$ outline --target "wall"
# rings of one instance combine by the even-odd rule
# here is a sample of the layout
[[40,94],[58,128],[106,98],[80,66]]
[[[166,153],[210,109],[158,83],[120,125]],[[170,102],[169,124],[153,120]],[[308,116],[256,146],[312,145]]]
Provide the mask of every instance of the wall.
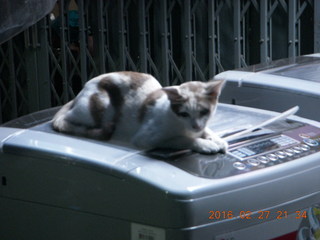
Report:
[[131,70],[151,73],[164,85],[179,84],[184,81],[197,80],[205,81],[222,71],[277,59],[311,53],[319,51],[320,26],[319,21],[319,2],[311,0],[168,0],[128,0],[106,1],[75,0],[71,2],[65,0],[61,0],[52,13],[24,32],[0,46],[0,123],[28,113],[65,103],[74,97],[88,79],[105,72],[124,70]]

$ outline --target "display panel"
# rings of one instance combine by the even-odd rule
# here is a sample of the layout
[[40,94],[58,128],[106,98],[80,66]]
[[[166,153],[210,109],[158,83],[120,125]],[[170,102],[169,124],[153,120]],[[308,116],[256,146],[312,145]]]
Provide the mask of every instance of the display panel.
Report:
[[249,157],[253,157],[260,154],[265,154],[272,151],[277,150],[281,150],[286,147],[298,144],[300,142],[290,137],[283,135],[280,136],[277,136],[269,139],[263,140],[259,142],[253,143],[230,151],[231,154],[236,157],[242,160]]

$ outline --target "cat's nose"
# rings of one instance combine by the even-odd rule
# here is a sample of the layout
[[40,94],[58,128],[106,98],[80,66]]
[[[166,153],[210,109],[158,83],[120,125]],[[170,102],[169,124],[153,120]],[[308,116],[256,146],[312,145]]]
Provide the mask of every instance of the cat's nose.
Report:
[[201,130],[201,126],[197,123],[196,122],[192,124],[192,128],[197,131]]

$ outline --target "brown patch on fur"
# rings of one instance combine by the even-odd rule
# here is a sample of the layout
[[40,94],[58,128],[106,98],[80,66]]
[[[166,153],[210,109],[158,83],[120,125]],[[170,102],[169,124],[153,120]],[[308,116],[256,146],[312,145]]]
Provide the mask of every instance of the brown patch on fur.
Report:
[[216,81],[212,82],[209,82],[206,89],[206,94],[209,98],[212,103],[216,102],[219,96],[224,84],[224,81]]
[[193,92],[200,92],[204,89],[202,88],[204,87],[202,82],[195,81],[193,82],[188,82],[183,84],[184,86],[188,86],[188,89]]
[[101,126],[102,120],[103,115],[105,108],[103,104],[100,100],[99,98],[99,94],[97,93],[96,93],[92,95],[89,100],[89,108],[92,116],[95,122],[96,127],[97,126]]
[[127,76],[131,78],[132,80],[130,84],[130,88],[134,90],[138,89],[143,83],[151,77],[150,75],[137,72],[125,71],[121,72],[120,73]]
[[163,88],[163,90],[167,95],[170,101],[172,111],[177,114],[178,114],[181,107],[187,100],[180,95],[177,89],[168,87],[169,88]]
[[99,89],[103,90],[107,92],[110,98],[111,103],[115,109],[120,109],[123,104],[124,100],[120,89],[115,83],[113,83],[112,79],[108,78],[105,78],[101,80],[98,85]]
[[[114,114],[111,122],[107,123],[105,123],[101,122],[101,129],[102,133],[100,134],[103,134],[105,139],[110,139],[112,136],[121,117],[121,112],[124,101],[120,88],[109,78],[105,78],[100,81],[98,86],[101,91],[105,91],[109,96],[111,105],[113,106],[114,110]],[[97,109],[101,108],[98,105]],[[102,120],[102,116],[100,116],[101,118]]]
[[147,97],[144,101],[141,108],[140,109],[138,119],[141,123],[142,122],[149,106],[154,106],[156,102],[164,93],[162,90],[163,89],[158,89],[147,96]]

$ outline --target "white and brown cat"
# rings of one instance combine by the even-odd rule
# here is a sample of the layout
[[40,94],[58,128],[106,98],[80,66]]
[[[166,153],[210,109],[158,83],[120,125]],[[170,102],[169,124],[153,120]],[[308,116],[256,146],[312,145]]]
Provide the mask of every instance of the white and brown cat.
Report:
[[216,135],[206,126],[209,118],[214,113],[223,83],[222,81],[200,82],[188,82],[181,85],[162,88],[158,81],[150,75],[136,72],[115,72],[98,76],[87,82],[83,89],[75,99],[63,106],[53,119],[53,128],[60,132],[104,140],[112,140],[129,141],[137,147],[145,149],[158,148],[190,149],[197,152],[208,154],[227,150],[227,143]]

